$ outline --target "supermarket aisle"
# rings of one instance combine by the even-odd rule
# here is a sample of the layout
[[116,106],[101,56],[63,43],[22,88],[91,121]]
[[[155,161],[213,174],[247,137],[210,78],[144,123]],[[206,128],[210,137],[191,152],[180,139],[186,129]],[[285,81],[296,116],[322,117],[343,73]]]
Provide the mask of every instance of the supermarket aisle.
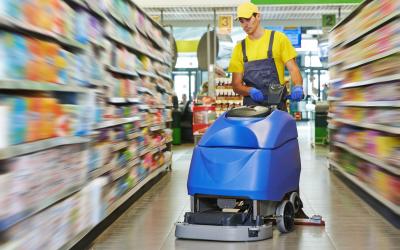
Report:
[[335,174],[328,170],[326,156],[327,150],[323,148],[312,149],[310,145],[310,127],[304,123],[299,125],[299,129],[302,164],[301,187],[301,195],[305,205],[305,211],[310,214],[318,213],[322,215],[326,221],[326,227],[312,227],[298,226],[294,232],[284,235],[275,230],[273,239],[250,243],[233,243],[181,240],[176,240],[174,236],[174,222],[183,219],[184,212],[189,210],[189,199],[186,193],[186,179],[191,156],[192,148],[188,146],[175,147],[173,171],[169,173],[140,199],[107,230],[97,240],[93,246],[93,250],[112,249],[218,249],[349,249],[397,249],[400,244],[400,231],[393,227],[341,182]]

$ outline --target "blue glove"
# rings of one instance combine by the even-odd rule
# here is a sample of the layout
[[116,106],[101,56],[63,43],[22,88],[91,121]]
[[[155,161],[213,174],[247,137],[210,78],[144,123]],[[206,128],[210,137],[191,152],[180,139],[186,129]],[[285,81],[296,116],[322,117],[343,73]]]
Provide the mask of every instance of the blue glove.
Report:
[[296,86],[292,88],[291,99],[291,100],[296,101],[301,101],[303,97],[303,87],[301,86]]
[[261,91],[255,88],[250,88],[249,93],[250,96],[253,101],[258,102],[262,102],[264,99],[264,97]]

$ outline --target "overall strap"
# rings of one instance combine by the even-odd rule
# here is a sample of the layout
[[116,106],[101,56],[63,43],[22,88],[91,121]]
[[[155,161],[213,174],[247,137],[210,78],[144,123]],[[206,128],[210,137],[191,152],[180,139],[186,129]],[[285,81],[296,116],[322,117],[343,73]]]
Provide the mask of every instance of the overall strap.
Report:
[[249,61],[248,60],[246,52],[246,45],[245,40],[244,38],[241,42],[242,49],[243,59],[243,60],[245,63]]
[[266,58],[273,58],[273,49],[274,37],[275,31],[272,31],[270,37],[268,52],[268,57]]

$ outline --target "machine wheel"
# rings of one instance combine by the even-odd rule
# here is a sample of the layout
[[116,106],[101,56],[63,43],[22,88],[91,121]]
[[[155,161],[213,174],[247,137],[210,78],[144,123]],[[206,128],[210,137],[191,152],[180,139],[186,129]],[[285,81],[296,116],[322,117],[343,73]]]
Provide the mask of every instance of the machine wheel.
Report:
[[302,207],[302,202],[300,198],[298,193],[297,192],[293,192],[292,194],[291,192],[290,198],[291,199],[289,199],[292,204],[294,208],[294,213],[297,214],[298,212]]
[[286,200],[285,199],[278,207],[276,211],[276,223],[279,231],[283,233],[286,233],[292,231],[294,227],[294,216],[295,214],[293,205],[290,201]]

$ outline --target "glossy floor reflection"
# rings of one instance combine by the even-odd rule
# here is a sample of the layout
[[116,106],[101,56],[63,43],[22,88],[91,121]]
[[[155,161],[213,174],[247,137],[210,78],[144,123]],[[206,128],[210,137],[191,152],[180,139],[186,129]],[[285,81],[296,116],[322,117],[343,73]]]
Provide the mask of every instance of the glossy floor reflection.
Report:
[[356,195],[332,172],[327,168],[327,148],[312,148],[310,140],[311,136],[311,131],[307,123],[300,123],[298,127],[302,161],[301,188],[301,196],[304,203],[306,214],[321,214],[326,222],[326,227],[297,226],[295,231],[288,234],[281,234],[275,229],[273,239],[258,242],[246,243],[234,243],[182,240],[177,240],[174,235],[174,222],[182,220],[184,213],[190,209],[188,197],[186,191],[186,180],[192,152],[192,145],[174,146],[173,171],[169,173],[158,183],[134,204],[97,239],[92,248],[93,250],[111,249],[115,250],[124,249],[190,249],[225,250],[248,249],[252,250],[265,249],[399,249],[400,243],[400,230],[393,227]]

